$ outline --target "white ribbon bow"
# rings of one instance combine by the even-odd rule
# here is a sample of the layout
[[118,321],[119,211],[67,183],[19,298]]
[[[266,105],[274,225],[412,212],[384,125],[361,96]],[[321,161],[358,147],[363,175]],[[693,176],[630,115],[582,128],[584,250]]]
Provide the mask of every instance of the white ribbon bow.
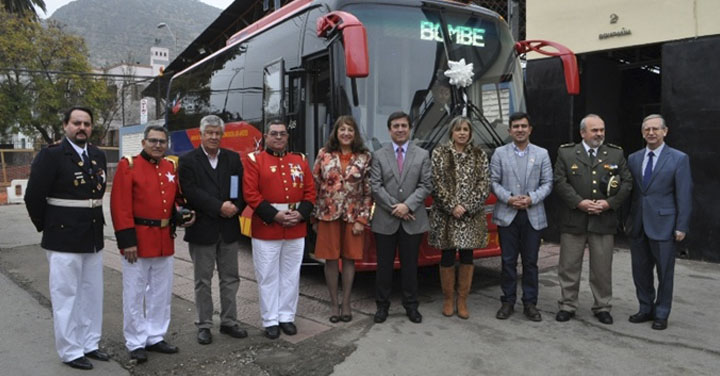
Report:
[[460,61],[455,61],[449,60],[447,65],[451,68],[444,72],[445,76],[449,78],[450,85],[455,85],[461,87],[466,87],[472,84],[474,74],[473,69],[473,63],[466,64],[463,57]]

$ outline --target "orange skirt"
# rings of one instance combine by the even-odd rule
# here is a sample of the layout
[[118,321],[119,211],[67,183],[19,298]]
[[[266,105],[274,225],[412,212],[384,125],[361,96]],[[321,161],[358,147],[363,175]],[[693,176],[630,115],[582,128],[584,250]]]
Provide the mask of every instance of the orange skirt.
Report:
[[353,235],[352,230],[353,224],[352,224],[339,219],[334,221],[318,221],[317,226],[317,238],[315,248],[315,257],[321,259],[338,260],[342,254],[343,259],[361,260],[363,255],[364,239],[364,232],[359,235]]

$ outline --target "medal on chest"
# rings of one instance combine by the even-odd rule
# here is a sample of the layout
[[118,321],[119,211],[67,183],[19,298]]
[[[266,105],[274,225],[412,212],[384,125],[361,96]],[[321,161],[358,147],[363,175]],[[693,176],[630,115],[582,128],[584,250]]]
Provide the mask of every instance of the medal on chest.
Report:
[[303,172],[301,166],[297,164],[288,163],[288,164],[290,171],[290,175],[293,182],[293,187],[303,187]]

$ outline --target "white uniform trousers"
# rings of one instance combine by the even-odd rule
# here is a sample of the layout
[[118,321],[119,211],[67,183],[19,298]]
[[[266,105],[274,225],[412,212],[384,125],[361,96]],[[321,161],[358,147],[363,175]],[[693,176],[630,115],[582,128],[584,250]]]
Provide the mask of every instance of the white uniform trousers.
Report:
[[264,240],[253,238],[252,243],[254,268],[259,291],[260,308],[263,323],[263,327],[278,325],[279,322],[294,322],[299,293],[299,278],[305,242],[304,238],[277,240]]
[[165,257],[139,258],[132,264],[123,258],[123,330],[127,349],[131,351],[153,345],[163,340],[170,324],[174,257],[169,256]]
[[101,252],[91,253],[79,253],[59,252],[47,250],[47,255],[49,266],[49,287],[52,306],[56,351],[63,362],[71,361],[97,349],[102,330],[103,302],[103,265]]

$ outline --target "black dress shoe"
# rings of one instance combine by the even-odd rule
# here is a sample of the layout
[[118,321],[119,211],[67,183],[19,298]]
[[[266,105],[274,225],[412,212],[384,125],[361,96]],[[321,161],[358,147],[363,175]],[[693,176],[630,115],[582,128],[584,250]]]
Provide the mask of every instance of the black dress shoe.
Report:
[[101,361],[109,361],[110,359],[109,355],[105,352],[102,351],[98,349],[85,354],[86,357]]
[[238,325],[234,325],[232,326],[221,326],[220,329],[220,333],[228,335],[234,338],[244,338],[248,336],[247,331],[242,328]]
[[73,368],[85,370],[88,370],[93,369],[93,364],[84,356],[83,356],[70,361],[63,363]]
[[270,326],[265,328],[264,334],[267,338],[272,339],[277,339],[280,335],[280,330],[278,325],[273,325],[275,326]]
[[198,332],[197,339],[197,340],[199,344],[206,345],[212,343],[212,335],[210,329],[206,328],[200,328]]
[[421,323],[422,321],[422,316],[418,310],[414,308],[412,309],[408,309],[406,310],[406,314],[409,320],[414,323]]
[[138,364],[146,362],[148,358],[146,350],[143,348],[139,348],[130,352],[130,359],[136,361],[137,363]]
[[514,312],[514,308],[512,304],[505,302],[503,302],[500,309],[498,310],[496,314],[496,318],[502,320],[508,319],[513,313]]
[[280,328],[284,334],[292,336],[293,335],[297,334],[297,329],[293,322],[280,322],[279,325]]
[[613,324],[613,319],[610,313],[606,311],[599,311],[601,312],[597,312],[594,314],[598,321],[604,324],[608,325]]
[[375,314],[373,319],[375,323],[381,323],[385,322],[387,318],[389,313],[387,308],[378,308],[378,309]]
[[164,341],[164,340],[159,342],[152,345],[146,347],[146,350],[149,351],[162,353],[169,354],[177,353],[179,350],[179,348]]
[[560,310],[556,315],[556,321],[561,322],[566,322],[568,321],[575,316],[575,312],[572,312],[564,310]]
[[668,322],[667,324],[667,319],[656,319],[658,318],[654,319],[652,326],[650,327],[655,330],[664,330],[667,328]]
[[539,322],[543,320],[540,313],[537,309],[535,304],[526,304],[523,311],[525,316],[530,320],[535,322]]
[[654,315],[650,313],[647,313],[639,312],[630,316],[629,317],[629,322],[634,323],[642,323],[654,320]]

